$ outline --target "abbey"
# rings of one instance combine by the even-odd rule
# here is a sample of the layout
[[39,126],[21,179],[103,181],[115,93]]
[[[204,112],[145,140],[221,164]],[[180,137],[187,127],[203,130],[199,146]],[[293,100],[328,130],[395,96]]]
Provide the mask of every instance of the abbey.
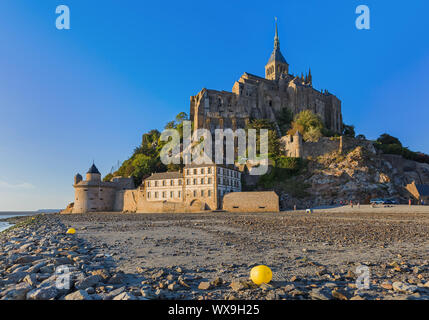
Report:
[[311,70],[304,76],[299,77],[289,74],[289,65],[280,50],[280,44],[276,22],[274,49],[265,67],[265,78],[247,73],[243,74],[239,80],[235,82],[231,92],[204,89],[190,99],[190,113],[191,119],[194,123],[194,129],[205,128],[212,132],[216,129],[229,128],[233,129],[244,128],[251,119],[268,119],[276,123],[276,118],[283,108],[287,108],[295,115],[304,110],[311,110],[320,116],[326,127],[334,132],[341,132],[342,124],[341,101],[334,95],[326,91],[319,91],[313,88]]

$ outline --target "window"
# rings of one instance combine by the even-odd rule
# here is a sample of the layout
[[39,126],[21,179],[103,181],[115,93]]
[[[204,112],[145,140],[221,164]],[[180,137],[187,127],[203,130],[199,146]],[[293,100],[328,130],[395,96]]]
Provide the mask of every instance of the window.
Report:
[[174,193],[172,190],[170,193],[170,198],[174,198]]
[[211,184],[212,182],[212,178],[208,178],[208,184]]
[[162,186],[165,186],[166,185],[166,181],[164,180],[162,180]]
[[181,198],[181,191],[178,191],[178,197]]
[[158,192],[155,192],[155,198],[158,198]]
[[170,185],[173,186],[174,186],[174,180],[170,180]]
[[196,190],[193,191],[193,196],[196,197]]
[[196,185],[197,185],[197,179],[193,179],[193,184]]
[[186,171],[187,176],[188,175],[190,174],[190,170],[188,168]]
[[208,168],[208,172],[207,170],[208,174],[211,174],[211,168]]
[[179,186],[182,185],[182,180],[178,180],[178,184]]
[[194,175],[198,174],[197,173],[197,169],[194,169],[193,172]]
[[147,182],[147,187],[150,187],[150,181]]
[[187,179],[186,181],[187,185],[190,185],[190,179]]
[[166,191],[162,192],[162,198],[166,198],[166,192],[164,192]]
[[155,181],[155,187],[159,186],[158,185],[158,181]]
[[204,184],[204,178],[201,178],[201,184]]
[[147,198],[150,198],[150,192],[147,193]]
[[201,190],[201,195],[203,198],[204,194],[204,190]]
[[201,174],[204,174],[204,168],[201,168]]
[[211,194],[211,190],[208,190],[207,193],[207,194],[210,198]]

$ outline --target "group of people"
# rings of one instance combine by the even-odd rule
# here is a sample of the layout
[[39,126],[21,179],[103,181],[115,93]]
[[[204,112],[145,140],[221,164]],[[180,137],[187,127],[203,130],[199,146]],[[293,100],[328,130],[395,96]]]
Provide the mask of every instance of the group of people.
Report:
[[[425,205],[425,201],[422,199],[418,201],[418,204],[423,205]],[[409,206],[411,206],[413,201],[412,200],[410,197],[409,202]]]
[[[351,208],[353,208],[355,204],[354,204],[352,200],[348,201],[344,201],[344,203],[341,199],[340,204],[341,206],[349,204],[347,205],[350,205]],[[360,202],[358,202],[357,201],[356,205],[359,209],[360,207]]]

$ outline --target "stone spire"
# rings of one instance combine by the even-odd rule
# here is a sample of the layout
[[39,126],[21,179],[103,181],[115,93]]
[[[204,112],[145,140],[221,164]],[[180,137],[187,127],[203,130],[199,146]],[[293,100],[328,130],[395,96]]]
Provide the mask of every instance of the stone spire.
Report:
[[280,43],[278,35],[278,30],[277,17],[275,17],[275,32],[274,45],[274,49],[276,49],[280,50]]
[[280,50],[280,43],[278,33],[278,29],[277,18],[275,18],[275,31],[274,44],[274,48],[267,64],[265,67],[265,73],[266,79],[274,80],[278,80],[282,74],[288,74],[288,70],[289,66],[287,62],[283,56]]

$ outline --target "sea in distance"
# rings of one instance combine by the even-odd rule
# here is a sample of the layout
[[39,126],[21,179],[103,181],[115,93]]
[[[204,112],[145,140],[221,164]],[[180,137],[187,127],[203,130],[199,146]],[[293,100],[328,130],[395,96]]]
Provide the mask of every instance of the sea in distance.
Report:
[[[48,210],[28,211],[9,211],[11,212],[5,211],[0,211],[0,220],[6,219],[14,217],[27,216],[31,216],[42,213],[48,213],[57,212],[60,210],[54,210],[48,209]],[[2,221],[0,221],[0,232],[1,232],[7,229],[13,225],[8,222]]]

